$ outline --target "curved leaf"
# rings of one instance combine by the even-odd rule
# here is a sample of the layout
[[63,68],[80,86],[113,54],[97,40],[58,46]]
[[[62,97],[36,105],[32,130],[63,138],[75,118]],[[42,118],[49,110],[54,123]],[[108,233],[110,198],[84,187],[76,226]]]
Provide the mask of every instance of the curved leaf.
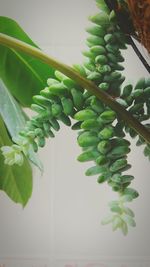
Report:
[[15,100],[11,94],[7,89],[5,85],[3,83],[1,79],[0,81],[0,113],[4,120],[8,130],[11,136],[13,137],[17,136],[19,132],[23,129],[26,123],[25,116],[24,118],[23,112],[16,100]]
[[[3,83],[1,79],[0,82],[0,114],[2,117],[12,138],[17,136],[19,133],[24,127],[26,123],[26,119],[24,114],[20,106],[15,100],[11,94],[7,89],[5,85]],[[34,165],[36,165],[43,173],[43,166],[36,154],[31,148],[29,155],[29,158]]]
[[[12,94],[23,106],[30,106],[32,102],[32,96],[38,94],[40,90],[41,90],[45,87],[47,78],[54,76],[54,69],[45,64],[39,60],[25,54],[21,52],[15,51],[14,49],[10,49],[1,45],[0,46],[0,76],[3,81]],[[28,36],[15,21],[9,18],[0,16],[0,32],[16,38],[29,44],[37,47],[33,42]]]
[[[4,163],[4,159],[0,150],[0,189],[4,191],[13,201],[17,203],[21,203],[24,207],[25,206],[31,195],[32,191],[32,172],[31,167],[26,158],[24,158],[24,162],[22,166],[21,167],[17,165],[9,166],[5,164]],[[0,116],[0,147],[4,145],[11,145],[12,143],[8,135],[7,131],[3,122],[2,118]]]

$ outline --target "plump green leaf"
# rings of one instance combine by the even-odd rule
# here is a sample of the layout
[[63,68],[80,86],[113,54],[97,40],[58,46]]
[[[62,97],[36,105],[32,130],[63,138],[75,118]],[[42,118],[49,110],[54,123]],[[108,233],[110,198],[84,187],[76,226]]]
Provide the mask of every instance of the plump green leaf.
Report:
[[[24,158],[24,162],[22,166],[21,167],[17,165],[9,166],[5,164],[4,163],[4,159],[0,150],[0,190],[3,190],[14,202],[19,203],[25,206],[31,195],[32,191],[32,172],[31,167],[29,163],[26,158]],[[7,131],[3,122],[2,118],[0,116],[0,148],[4,145],[11,145],[12,143],[8,135]]]
[[113,205],[111,208],[111,210],[112,212],[121,213],[122,210],[121,209],[119,206],[120,205]]
[[126,188],[124,191],[124,195],[128,195],[132,197],[132,199],[134,199],[138,197],[139,195],[139,194],[135,189],[131,188]]
[[[30,106],[32,102],[32,96],[38,94],[45,86],[47,78],[54,76],[54,70],[47,65],[43,63],[39,60],[25,54],[21,52],[10,49],[1,45],[0,46],[0,76],[3,81],[7,87],[16,99],[24,106]],[[15,21],[9,18],[0,16],[0,32],[16,38],[29,44],[33,46],[37,47],[33,42],[28,36]]]
[[127,214],[123,214],[123,216],[122,217],[125,222],[129,225],[133,227],[137,226],[136,225],[136,223],[132,216],[131,216]]
[[[13,97],[7,89],[1,79],[0,81],[0,114],[5,122],[5,123],[10,134],[12,138],[17,136],[19,133],[24,127],[26,123],[26,119],[24,114],[20,106]],[[32,149],[30,149],[29,157],[33,164],[37,166],[41,171],[43,171],[43,167],[42,164],[35,153],[34,153]]]
[[110,215],[109,215],[102,220],[101,223],[103,225],[104,225],[108,224],[112,222],[114,217],[111,213]]

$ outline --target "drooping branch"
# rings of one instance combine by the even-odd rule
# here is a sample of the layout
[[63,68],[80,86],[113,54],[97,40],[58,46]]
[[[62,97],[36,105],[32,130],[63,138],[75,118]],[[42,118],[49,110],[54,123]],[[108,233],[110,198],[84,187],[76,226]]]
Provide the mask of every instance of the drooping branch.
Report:
[[50,66],[58,70],[64,74],[78,83],[79,85],[88,90],[107,105],[117,112],[118,115],[132,128],[142,137],[144,138],[147,143],[150,143],[150,132],[135,118],[108,94],[105,92],[101,90],[92,82],[82,76],[76,71],[71,67],[67,65],[60,62],[44,53],[43,51],[17,39],[4,34],[0,33],[0,44],[23,52],[39,59]]

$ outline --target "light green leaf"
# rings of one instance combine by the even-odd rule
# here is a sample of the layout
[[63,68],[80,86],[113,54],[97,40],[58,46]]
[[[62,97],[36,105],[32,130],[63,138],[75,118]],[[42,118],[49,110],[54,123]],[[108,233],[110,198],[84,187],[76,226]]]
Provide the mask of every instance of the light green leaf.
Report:
[[121,226],[122,233],[126,236],[128,233],[128,227],[126,222],[123,222]]
[[120,217],[119,216],[115,216],[112,223],[112,230],[114,231],[121,227],[122,223],[122,221]]
[[38,167],[41,172],[42,175],[44,170],[43,165],[38,156],[37,153],[34,152],[33,149],[30,148],[29,153],[29,160],[37,167]]
[[[1,150],[0,151],[0,190],[3,190],[14,202],[19,203],[25,206],[31,196],[32,192],[32,170],[30,165],[26,158],[24,158],[24,161],[22,166],[21,167],[17,165],[9,166],[5,164],[4,163],[4,158],[3,158]],[[6,145],[10,146],[12,143],[9,137],[1,116],[0,117],[0,148]]]
[[133,219],[134,218],[126,214],[123,214],[122,219],[129,225],[133,227],[137,226],[136,225],[135,220]]
[[123,210],[124,213],[132,217],[135,217],[135,215],[133,211],[129,208],[128,207],[124,207]]
[[0,82],[0,113],[6,125],[9,132],[12,137],[16,137],[19,133],[24,127],[26,123],[25,116],[24,118],[23,112],[19,105],[7,89],[1,79]]
[[109,203],[110,208],[112,212],[121,213],[122,211],[122,210],[119,205],[119,202],[117,201],[113,201]]
[[[26,123],[26,119],[24,114],[20,106],[13,97],[7,89],[1,79],[0,82],[0,115],[1,115],[3,119],[12,138],[16,137],[19,133],[24,127]],[[30,149],[29,156],[29,158],[35,166],[36,165],[43,173],[43,168],[42,164],[32,149]]]
[[113,220],[113,216],[111,215],[113,214],[109,215],[102,220],[101,223],[103,225],[105,225],[111,223]]

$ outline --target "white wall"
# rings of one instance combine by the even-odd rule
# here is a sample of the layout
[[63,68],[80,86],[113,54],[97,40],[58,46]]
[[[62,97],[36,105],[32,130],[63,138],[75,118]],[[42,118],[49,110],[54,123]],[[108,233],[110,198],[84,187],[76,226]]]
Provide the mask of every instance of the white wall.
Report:
[[[132,185],[140,192],[140,197],[131,205],[135,211],[136,215],[137,226],[135,229],[131,229],[127,237],[123,237],[119,232],[113,233],[110,226],[106,227],[101,226],[100,221],[107,213],[108,209],[107,204],[116,195],[105,185],[98,185],[95,178],[91,178],[85,177],[84,172],[87,167],[92,164],[81,164],[76,161],[76,157],[80,153],[80,149],[77,145],[76,140],[76,133],[66,127],[62,126],[60,131],[53,140],[49,140],[46,147],[40,152],[40,156],[44,164],[45,171],[43,177],[36,171],[34,177],[34,188],[32,197],[27,207],[23,210],[20,206],[13,203],[1,192],[0,197],[0,267],[115,267],[146,267],[150,266],[149,250],[150,244],[149,226],[150,222],[149,209],[149,191],[150,185],[148,160],[144,158],[141,149],[135,147],[135,142],[132,142],[132,151],[130,157],[130,161],[133,165],[132,172],[136,178]],[[55,0],[45,0],[41,1],[27,0],[0,0],[0,15],[4,15],[16,19],[19,23],[30,36],[49,53],[59,59],[68,64],[82,62],[81,50],[85,47],[84,43],[86,36],[84,29],[87,25],[87,17],[91,14],[95,14],[96,9],[94,0],[84,0],[80,1],[66,0],[61,1]],[[126,54],[126,75],[130,81],[135,81],[142,76],[149,76],[131,49]]]

